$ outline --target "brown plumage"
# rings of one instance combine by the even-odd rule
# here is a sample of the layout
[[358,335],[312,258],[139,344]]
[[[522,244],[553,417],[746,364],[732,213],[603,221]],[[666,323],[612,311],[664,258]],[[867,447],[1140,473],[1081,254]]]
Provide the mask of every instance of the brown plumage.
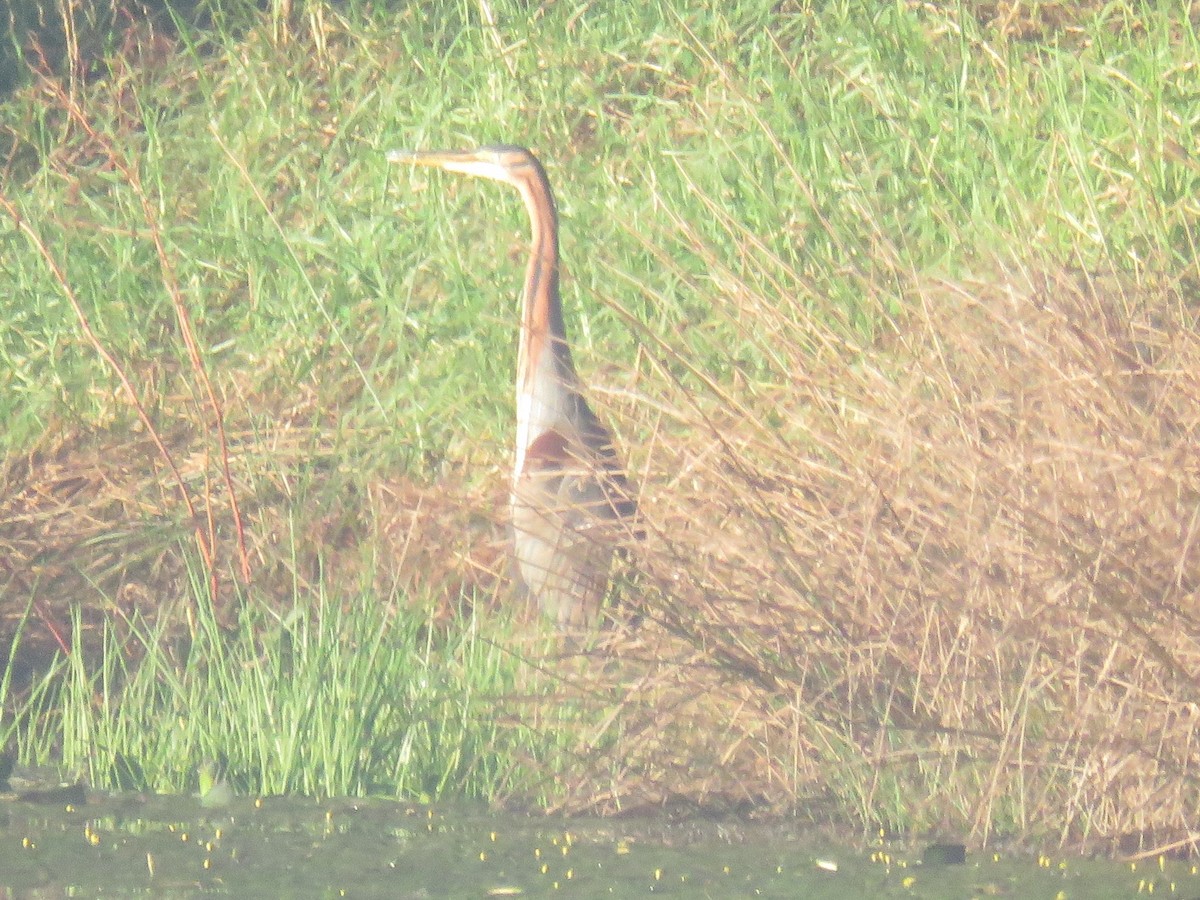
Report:
[[388,154],[389,161],[437,168],[503,182],[517,188],[530,216],[532,239],[523,294],[516,395],[516,449],[511,502],[515,556],[522,579],[543,612],[562,628],[595,624],[605,594],[614,550],[628,533],[637,508],[610,434],[586,403],[566,338],[560,298],[557,212],[548,179],[539,161],[525,148],[503,145],[464,151],[399,151]]

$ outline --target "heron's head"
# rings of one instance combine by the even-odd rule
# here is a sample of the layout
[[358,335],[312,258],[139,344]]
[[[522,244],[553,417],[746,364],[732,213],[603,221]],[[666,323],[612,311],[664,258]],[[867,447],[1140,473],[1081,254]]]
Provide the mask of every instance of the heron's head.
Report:
[[389,152],[386,157],[389,162],[436,168],[513,184],[538,166],[536,160],[528,149],[511,145],[490,145],[472,150],[397,150]]

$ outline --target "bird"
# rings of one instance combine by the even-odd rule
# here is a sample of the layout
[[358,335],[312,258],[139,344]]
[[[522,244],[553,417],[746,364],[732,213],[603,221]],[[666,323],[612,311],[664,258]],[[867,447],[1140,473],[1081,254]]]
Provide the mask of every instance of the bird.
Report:
[[545,617],[564,632],[595,627],[608,588],[612,559],[626,537],[641,534],[635,523],[637,503],[612,436],[588,404],[567,338],[559,288],[560,264],[557,208],[547,174],[537,157],[526,147],[502,144],[464,150],[396,150],[386,154],[389,162],[437,169],[497,181],[517,188],[530,218],[531,242],[523,286],[516,380],[516,438],[510,504],[514,556],[520,578]]

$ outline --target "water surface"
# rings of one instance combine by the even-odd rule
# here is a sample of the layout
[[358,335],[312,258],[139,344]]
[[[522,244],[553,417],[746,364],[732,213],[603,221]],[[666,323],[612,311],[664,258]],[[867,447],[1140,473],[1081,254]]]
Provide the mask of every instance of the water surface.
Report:
[[0,897],[130,895],[477,897],[498,896],[632,897],[637,896],[823,898],[868,897],[968,897],[1121,898],[1142,895],[1200,896],[1200,878],[1191,865],[1176,861],[1131,863],[1070,858],[1014,859],[970,852],[962,865],[921,865],[922,848],[840,846],[791,826],[700,821],[561,819],[493,814],[476,808],[411,805],[379,800],[233,799],[221,810],[207,809],[193,798],[92,795],[80,806],[0,801]]

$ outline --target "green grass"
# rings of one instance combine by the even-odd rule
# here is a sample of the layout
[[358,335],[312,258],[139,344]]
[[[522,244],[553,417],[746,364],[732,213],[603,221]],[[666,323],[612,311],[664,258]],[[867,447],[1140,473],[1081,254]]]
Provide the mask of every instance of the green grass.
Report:
[[[396,146],[466,145],[501,140],[530,143],[545,156],[562,208],[570,326],[590,371],[633,364],[637,338],[605,302],[631,309],[648,332],[666,336],[702,370],[718,375],[733,365],[769,373],[769,350],[738,334],[684,280],[713,274],[692,245],[699,240],[740,279],[831,298],[869,327],[873,304],[862,300],[900,270],[971,269],[1016,246],[1087,266],[1194,265],[1190,219],[1196,168],[1163,152],[1164,146],[1195,147],[1195,100],[1187,86],[1197,35],[1168,15],[1140,14],[1146,34],[1109,33],[1121,20],[1109,6],[1081,19],[1091,42],[1067,47],[996,40],[965,14],[944,16],[884,3],[869,17],[842,7],[772,17],[770,4],[742,3],[716,15],[683,14],[669,5],[591,10],[575,21],[564,6],[526,23],[515,10],[505,13],[504,61],[470,5],[443,12],[381,11],[367,20],[327,10],[323,53],[305,36],[273,45],[265,23],[250,32],[189,34],[163,70],[95,86],[81,97],[90,118],[140,172],[212,371],[248,376],[251,397],[302,384],[336,407],[339,427],[396,434],[386,445],[371,440],[370,466],[413,466],[462,456],[472,435],[501,439],[507,424],[523,212],[512,196],[489,186],[387,169],[382,152]],[[130,367],[162,366],[162,391],[181,362],[165,276],[131,188],[61,112],[32,91],[4,107],[5,127],[43,162],[5,190],[54,251],[103,341]],[[107,425],[127,414],[36,254],[10,232],[0,276],[13,307],[0,346],[5,448],[19,453],[60,420]],[[684,241],[676,217],[695,233]]]
[[204,577],[193,578],[187,616],[156,618],[112,616],[91,640],[77,611],[69,654],[57,654],[31,689],[18,698],[0,694],[10,711],[0,738],[23,762],[60,765],[95,785],[175,793],[196,790],[203,765],[214,765],[235,788],[245,792],[334,796],[374,794],[429,800],[449,796],[499,800],[539,782],[538,767],[558,753],[552,732],[534,733],[519,721],[494,714],[498,703],[520,693],[546,699],[553,682],[537,676],[507,640],[509,623],[470,618],[451,630],[433,621],[432,612],[375,596],[299,596],[293,609],[273,614],[263,603],[248,603],[235,626],[223,626],[207,594]]
[[[249,790],[466,794],[620,808],[624,784],[659,801],[685,782],[702,799],[725,791],[794,810],[822,787],[838,821],[903,830],[964,818],[975,835],[1028,833],[1022,798],[1000,801],[1010,746],[974,752],[881,725],[914,768],[891,769],[854,691],[878,681],[918,704],[929,695],[926,666],[893,665],[874,642],[915,620],[905,598],[937,536],[910,535],[916,575],[867,596],[846,585],[877,520],[828,561],[789,532],[809,482],[791,490],[802,460],[881,491],[889,465],[929,444],[869,442],[888,427],[872,400],[904,380],[924,332],[907,330],[926,284],[1044,270],[1115,274],[1122,284],[1178,290],[1182,319],[1196,297],[1200,124],[1197,22],[1146,3],[1042,5],[1067,25],[989,20],[991,4],[733,2],[714,12],[667,1],[642,4],[493,4],[498,27],[484,24],[481,5],[299,4],[292,22],[236,1],[216,4],[210,28],[183,27],[170,54],[140,68],[112,58],[110,78],[56,89],[36,80],[0,107],[1,193],[26,230],[0,225],[0,468],[14,500],[0,510],[0,552],[22,563],[0,573],[5,628],[42,637],[52,614],[19,614],[36,598],[77,597],[101,618],[75,618],[72,652],[9,693],[42,712],[21,724],[22,753],[84,766],[100,784],[135,757],[149,787],[184,790],[202,762],[221,758]],[[387,167],[386,150],[503,142],[530,144],[546,163],[560,205],[567,324],[582,372],[644,487],[653,558],[675,569],[644,584],[694,650],[676,682],[635,653],[624,665],[683,686],[684,699],[629,675],[551,667],[532,695],[523,666],[495,648],[513,638],[488,617],[456,613],[477,596],[475,548],[494,534],[510,452],[517,302],[528,225],[516,196],[490,184]],[[780,598],[839,627],[848,644],[825,655],[796,628],[759,639],[710,614],[723,602],[754,615]],[[999,675],[977,694],[1020,697],[1053,722],[1061,695],[1028,701],[1027,645],[967,667]],[[181,472],[171,478],[115,374],[84,335],[79,312],[123,372]],[[181,564],[199,521],[220,582],[216,610],[243,609],[231,635],[217,630],[202,563]],[[117,614],[126,582],[161,590],[162,617]],[[229,494],[241,499],[254,587],[235,592],[238,561]],[[50,506],[74,476],[89,484],[76,532]],[[187,667],[164,635],[182,609],[194,609]],[[218,401],[215,410],[180,333],[185,309]],[[760,570],[717,552],[742,538],[777,567]],[[839,455],[847,433],[881,454],[856,470]],[[1011,733],[978,698],[983,724],[964,716],[963,734]],[[956,651],[959,623],[949,611],[927,644]],[[830,505],[822,535],[851,528],[853,508]],[[519,728],[476,720],[504,697]],[[1058,798],[1060,771],[1027,805],[1041,814]],[[928,384],[896,395],[916,404],[942,389],[936,364]],[[742,782],[706,776],[748,762],[764,764]],[[658,730],[659,701],[665,705],[693,730]],[[848,575],[832,588],[808,576],[823,565]],[[506,601],[486,575],[480,608]],[[218,414],[227,428],[231,470],[222,469]],[[397,577],[375,561],[400,546]],[[980,794],[991,799],[995,822],[979,823]],[[1089,817],[1062,809],[1064,835]],[[990,607],[972,643],[989,646]],[[811,404],[796,399],[813,383],[824,392]],[[899,613],[869,618],[894,596]]]

